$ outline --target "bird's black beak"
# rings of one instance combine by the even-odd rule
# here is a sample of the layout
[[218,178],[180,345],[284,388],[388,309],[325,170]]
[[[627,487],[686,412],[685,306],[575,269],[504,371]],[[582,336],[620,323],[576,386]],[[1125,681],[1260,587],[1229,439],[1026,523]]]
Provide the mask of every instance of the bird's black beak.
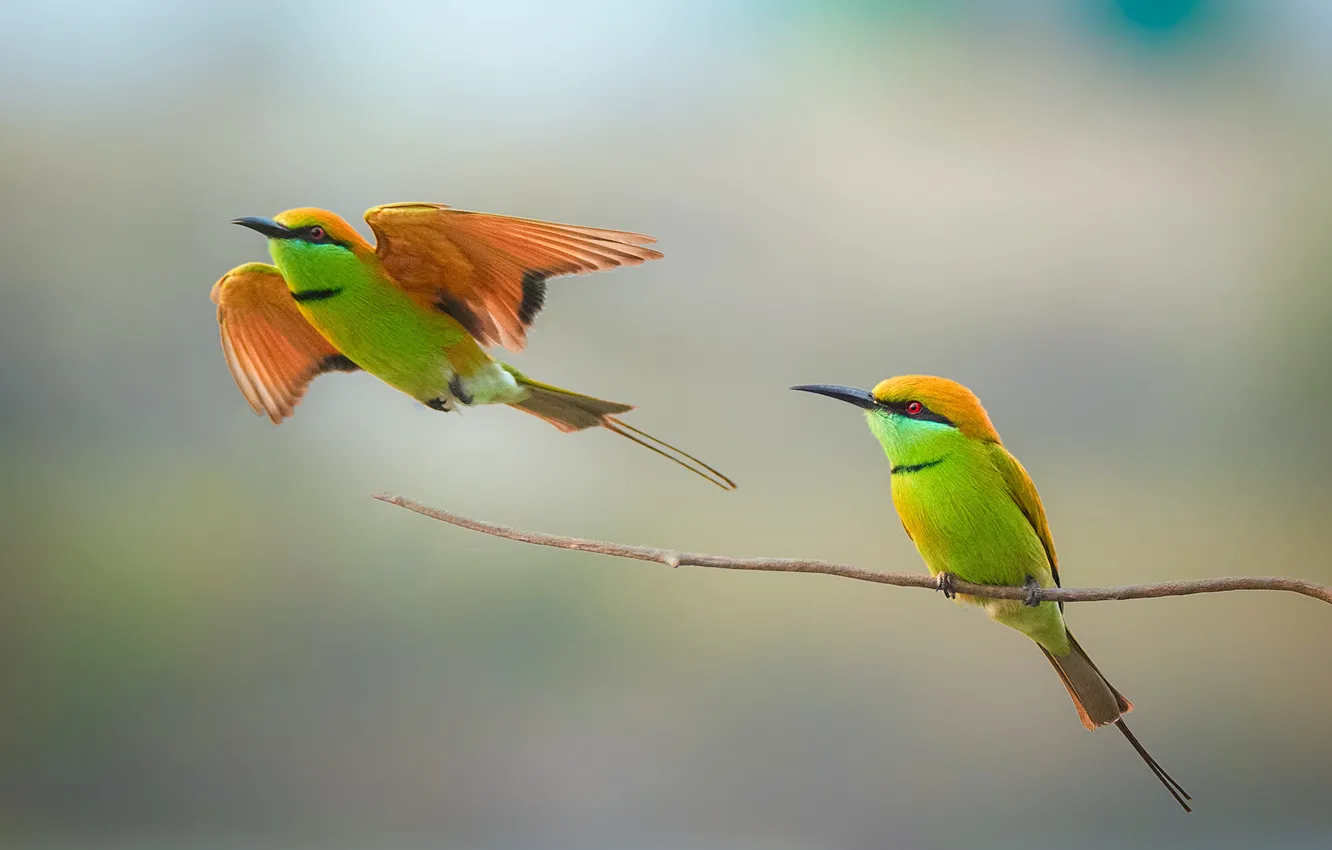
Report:
[[878,402],[869,391],[836,385],[801,385],[792,387],[792,390],[812,393],[822,395],[852,404],[863,409],[871,409],[878,406]]
[[289,239],[296,238],[298,234],[294,231],[282,225],[271,219],[260,217],[242,217],[233,219],[231,223],[243,226],[256,231],[270,238],[277,239]]

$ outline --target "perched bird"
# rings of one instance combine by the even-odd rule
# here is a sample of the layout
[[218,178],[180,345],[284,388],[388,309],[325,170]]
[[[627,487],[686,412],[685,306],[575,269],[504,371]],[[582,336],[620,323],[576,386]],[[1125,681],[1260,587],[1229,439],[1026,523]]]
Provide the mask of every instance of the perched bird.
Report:
[[[979,399],[967,387],[947,379],[928,376],[901,376],[882,381],[870,392],[836,385],[803,385],[791,389],[832,397],[864,409],[870,428],[889,457],[893,503],[905,529],[946,595],[983,608],[992,619],[1035,640],[1056,670],[1088,730],[1114,723],[1165,787],[1187,812],[1189,795],[1142,746],[1122,718],[1133,705],[1107,681],[1065,626],[1062,604],[1039,600],[1039,589],[1060,585],[1058,562],[1044,508],[1035,487],[1022,465],[1006,450]],[[1027,601],[980,598],[953,593],[952,577],[976,584],[1027,586]]]
[[731,479],[694,457],[619,420],[631,407],[536,382],[484,352],[483,346],[500,345],[515,351],[524,347],[527,329],[544,304],[547,278],[642,263],[663,256],[645,245],[654,239],[637,234],[455,210],[440,204],[398,203],[372,208],[364,215],[378,242],[372,246],[348,223],[331,212],[312,208],[291,209],[272,219],[248,217],[232,221],[267,236],[274,265],[251,263],[232,269],[212,287],[225,357],[235,380],[252,409],[278,423],[290,415],[312,379],[325,372],[364,370],[436,410],[449,411],[460,405],[505,404],[544,419],[565,432],[600,426],[659,453],[723,488],[734,489]]

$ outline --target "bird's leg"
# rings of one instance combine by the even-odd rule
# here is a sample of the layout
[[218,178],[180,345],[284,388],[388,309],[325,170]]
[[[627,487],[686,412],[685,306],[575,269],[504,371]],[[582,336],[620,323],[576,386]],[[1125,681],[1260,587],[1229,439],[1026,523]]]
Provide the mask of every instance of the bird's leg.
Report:
[[1041,603],[1042,589],[1035,577],[1031,575],[1027,575],[1024,585],[1026,591],[1026,595],[1024,599],[1024,604],[1029,607],[1038,607]]
[[449,391],[461,404],[470,406],[473,401],[473,396],[464,389],[459,375],[455,373],[449,380]]
[[437,411],[444,412],[449,412],[453,409],[450,404],[450,399],[442,398],[435,398],[422,402],[427,406]]
[[948,572],[939,572],[936,577],[936,591],[942,591],[947,599],[952,599],[956,597],[956,592],[954,588],[954,576]]

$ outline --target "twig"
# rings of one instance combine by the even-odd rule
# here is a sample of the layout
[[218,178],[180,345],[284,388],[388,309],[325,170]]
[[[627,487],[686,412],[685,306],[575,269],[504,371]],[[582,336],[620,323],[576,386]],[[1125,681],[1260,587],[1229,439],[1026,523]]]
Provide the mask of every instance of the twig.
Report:
[[[374,498],[459,527],[524,543],[659,563],[672,567],[695,566],[718,569],[822,574],[893,586],[937,589],[936,579],[923,573],[888,573],[823,561],[780,558],[737,558],[607,542],[525,531],[469,518],[427,506],[406,498],[389,494],[375,494]],[[1332,604],[1332,587],[1298,579],[1279,577],[1222,577],[1209,579],[1165,582],[1106,588],[1048,588],[1039,590],[1039,600],[1070,602],[1139,599],[1246,590],[1270,590],[1297,593]],[[954,578],[953,587],[956,592],[973,596],[1007,599],[1027,599],[1029,591],[1026,587],[977,585]]]

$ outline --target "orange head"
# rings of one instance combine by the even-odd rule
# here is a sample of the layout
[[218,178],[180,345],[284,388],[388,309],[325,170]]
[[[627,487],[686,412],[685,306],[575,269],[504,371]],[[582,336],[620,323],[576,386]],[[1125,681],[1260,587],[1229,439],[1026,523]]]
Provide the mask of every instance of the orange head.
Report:
[[972,441],[999,444],[1000,439],[980,401],[970,390],[957,382],[937,377],[913,375],[894,377],[881,382],[871,391],[832,385],[804,385],[792,389],[820,394],[850,403],[864,410],[870,429],[879,440],[894,466],[913,466],[919,463],[935,464],[941,453],[946,454],[961,442]]
[[1000,438],[980,400],[970,389],[955,381],[934,376],[908,375],[886,379],[875,386],[871,394],[877,404],[912,419],[946,421],[967,437],[985,442],[1000,443]]
[[352,226],[332,212],[313,208],[296,208],[281,213],[274,219],[253,217],[239,218],[232,221],[267,236],[269,252],[296,300],[315,300],[327,297],[327,293],[373,284],[381,265],[375,250]]
[[249,217],[234,219],[233,223],[248,227],[274,240],[308,244],[313,246],[330,245],[346,249],[359,256],[374,255],[374,249],[350,224],[336,214],[326,210],[306,207],[287,210],[272,219]]
[[986,442],[1001,443],[999,436],[977,396],[962,384],[944,378],[920,375],[906,375],[883,380],[870,391],[835,385],[801,385],[791,389],[824,395],[845,401],[879,416],[898,418],[904,427],[913,422],[932,429],[942,427],[955,430],[965,437]]

